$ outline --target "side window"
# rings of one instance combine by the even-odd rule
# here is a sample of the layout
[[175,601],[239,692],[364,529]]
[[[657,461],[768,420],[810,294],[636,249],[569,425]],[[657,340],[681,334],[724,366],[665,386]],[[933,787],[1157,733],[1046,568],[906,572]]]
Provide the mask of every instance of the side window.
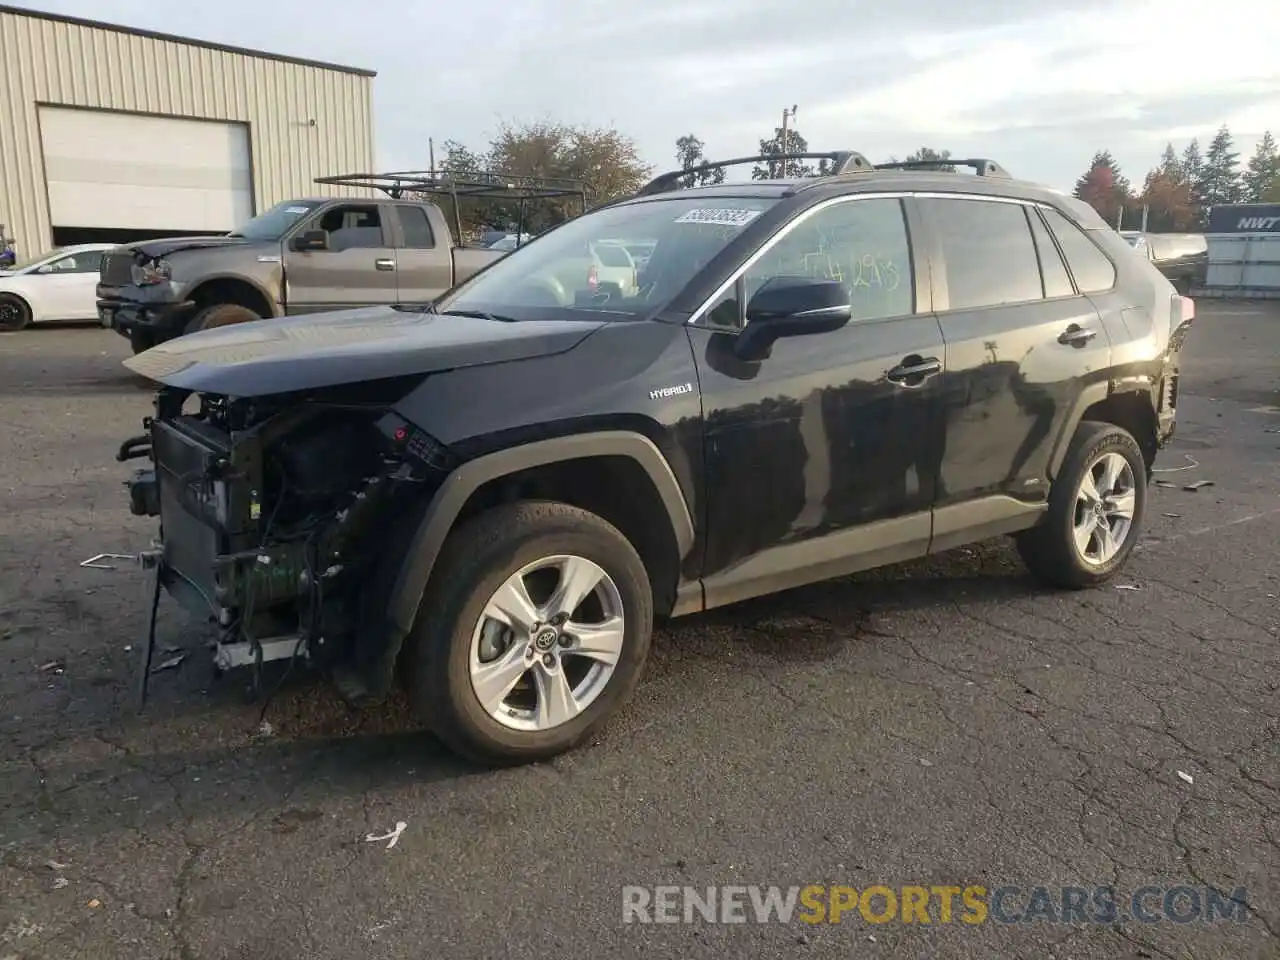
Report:
[[426,212],[421,207],[407,206],[397,206],[398,216],[404,239],[404,247],[408,249],[432,249],[435,245],[433,233]]
[[102,251],[90,251],[76,254],[74,258],[75,265],[74,272],[79,273],[91,273],[96,274],[100,272],[103,255]]
[[922,198],[918,200],[938,234],[946,267],[946,279],[951,310],[964,310],[1039,300],[1043,297],[1039,262],[1022,204],[979,200]]
[[1044,287],[1044,297],[1049,298],[1068,297],[1076,294],[1069,274],[1061,256],[1039,214],[1035,208],[1027,207],[1026,212],[1030,222],[1040,264]]
[[781,276],[800,276],[841,281],[848,288],[855,321],[875,320],[908,315],[914,312],[914,291],[911,254],[901,201],[893,199],[866,199],[836,203],[803,220],[765,254],[743,277],[747,302],[766,281]]
[[1116,270],[1111,261],[1086,235],[1081,229],[1056,210],[1045,210],[1046,220],[1058,241],[1077,284],[1082,293],[1098,293],[1110,290],[1116,283]]
[[341,205],[326,210],[318,219],[318,228],[326,231],[329,235],[330,250],[337,251],[356,248],[379,248],[384,246],[381,219],[377,205]]

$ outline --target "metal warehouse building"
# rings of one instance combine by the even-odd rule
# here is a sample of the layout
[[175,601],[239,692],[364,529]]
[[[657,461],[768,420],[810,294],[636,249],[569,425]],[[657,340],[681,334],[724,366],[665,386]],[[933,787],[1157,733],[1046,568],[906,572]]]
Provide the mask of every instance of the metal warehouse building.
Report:
[[121,242],[158,236],[227,232],[276,203],[293,197],[341,194],[343,189],[314,185],[314,177],[370,170],[373,165],[371,90],[374,72],[236,48],[0,5],[0,223],[22,258],[78,242]]

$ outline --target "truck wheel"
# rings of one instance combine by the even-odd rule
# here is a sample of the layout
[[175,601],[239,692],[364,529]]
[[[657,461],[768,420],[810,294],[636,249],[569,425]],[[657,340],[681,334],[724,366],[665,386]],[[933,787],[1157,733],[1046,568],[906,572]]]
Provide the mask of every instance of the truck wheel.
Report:
[[216,304],[200,309],[184,328],[184,335],[223,326],[265,319],[249,308],[236,304]]
[[1136,440],[1125,430],[1110,423],[1086,421],[1079,426],[1049,497],[1049,510],[1042,524],[1015,537],[1020,556],[1034,577],[1049,586],[1078,589],[1104,583],[1122,568],[1137,542],[1144,514],[1147,491],[1145,461]]
[[31,323],[32,313],[28,304],[21,298],[13,294],[0,294],[0,331],[15,332],[24,329]]
[[634,548],[618,530],[595,514],[557,502],[527,501],[493,508],[452,532],[436,563],[407,649],[406,678],[414,708],[443,742],[461,755],[484,764],[504,766],[545,760],[574,748],[599,729],[637,688],[651,643],[652,592],[645,568]]

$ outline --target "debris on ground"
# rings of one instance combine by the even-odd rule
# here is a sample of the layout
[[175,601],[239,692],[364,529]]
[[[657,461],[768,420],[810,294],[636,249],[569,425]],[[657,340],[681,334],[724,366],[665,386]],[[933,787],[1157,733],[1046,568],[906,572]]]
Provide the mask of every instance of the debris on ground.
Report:
[[1172,481],[1156,479],[1154,482],[1157,487],[1176,488],[1177,484]]
[[934,763],[930,760],[925,758],[921,758],[920,764],[925,767],[932,767]]
[[1191,455],[1183,454],[1184,458],[1187,462],[1184,466],[1153,469],[1151,472],[1157,474],[1179,472],[1198,468],[1201,465]]
[[53,889],[61,889],[66,887],[69,885],[69,881],[63,877],[59,877],[54,880]]
[[1141,589],[1140,585],[1130,584],[1117,584],[1115,589],[1123,591],[1138,591]]
[[396,846],[401,835],[407,827],[407,822],[400,821],[395,824],[395,829],[384,835],[367,834],[365,838],[366,842],[379,842],[385,840],[389,840],[386,849],[391,849]]
[[66,868],[69,864],[60,863],[54,860],[48,860],[45,865],[47,868],[53,871],[60,871]]
[[92,909],[96,909],[101,907],[101,901],[96,898],[89,900],[87,906]]
[[172,657],[164,661],[152,669],[152,674],[167,670],[174,669],[180,665],[186,658],[185,653]]
[[1214,481],[1210,480],[1198,480],[1183,486],[1184,490],[1193,492],[1199,490],[1200,488],[1214,485]]
[[268,720],[263,720],[257,729],[256,735],[263,738],[271,738],[275,733],[273,725]]
[[1183,771],[1177,771],[1177,776],[1185,782],[1189,784],[1193,784],[1194,782],[1193,777],[1189,774]]

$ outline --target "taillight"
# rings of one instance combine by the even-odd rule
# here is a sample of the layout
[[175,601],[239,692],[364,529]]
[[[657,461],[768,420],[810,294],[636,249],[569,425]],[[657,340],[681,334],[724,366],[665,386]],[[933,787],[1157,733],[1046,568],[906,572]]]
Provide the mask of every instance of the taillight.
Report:
[[1192,298],[1184,296],[1179,296],[1181,311],[1181,322],[1184,323],[1194,320],[1196,315],[1195,306],[1195,302]]
[[597,289],[599,284],[598,275],[598,268],[593,263],[589,268],[587,278],[588,287],[592,290]]

